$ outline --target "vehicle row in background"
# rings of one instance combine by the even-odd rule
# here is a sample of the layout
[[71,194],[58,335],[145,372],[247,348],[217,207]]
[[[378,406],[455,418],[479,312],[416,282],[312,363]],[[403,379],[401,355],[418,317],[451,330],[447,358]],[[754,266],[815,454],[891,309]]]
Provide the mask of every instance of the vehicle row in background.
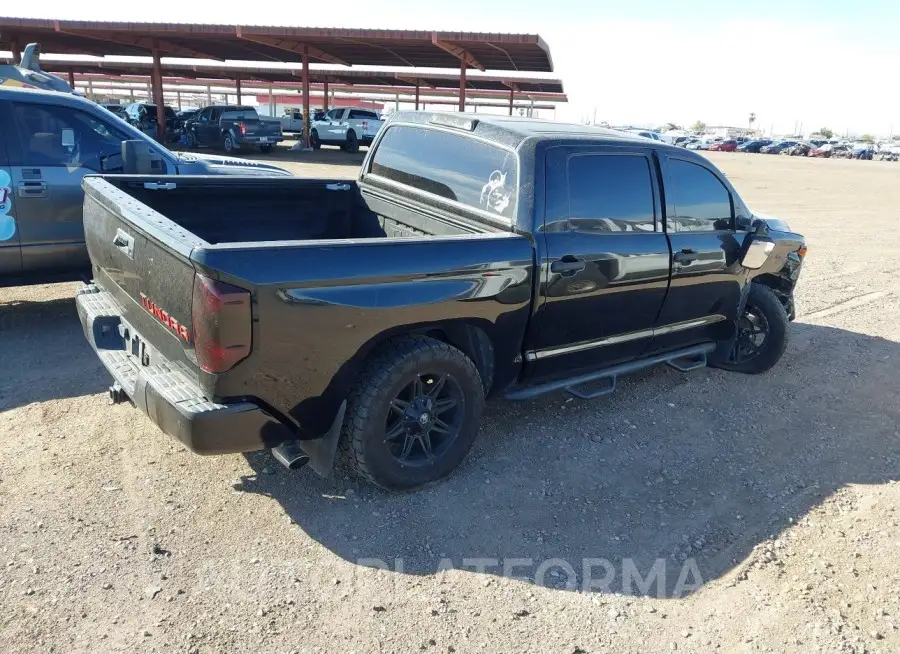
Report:
[[229,157],[171,152],[140,129],[97,104],[74,94],[2,87],[0,91],[0,286],[7,286],[73,280],[88,273],[89,267],[82,224],[82,177],[91,173],[183,175],[291,175],[287,171],[264,162],[246,161]]

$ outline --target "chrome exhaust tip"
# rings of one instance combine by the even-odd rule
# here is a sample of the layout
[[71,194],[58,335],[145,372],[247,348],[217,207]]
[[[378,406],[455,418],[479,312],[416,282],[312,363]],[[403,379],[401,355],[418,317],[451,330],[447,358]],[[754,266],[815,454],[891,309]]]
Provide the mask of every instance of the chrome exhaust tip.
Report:
[[300,449],[296,440],[291,440],[271,449],[272,455],[283,465],[290,470],[297,470],[301,468],[309,462],[309,456]]

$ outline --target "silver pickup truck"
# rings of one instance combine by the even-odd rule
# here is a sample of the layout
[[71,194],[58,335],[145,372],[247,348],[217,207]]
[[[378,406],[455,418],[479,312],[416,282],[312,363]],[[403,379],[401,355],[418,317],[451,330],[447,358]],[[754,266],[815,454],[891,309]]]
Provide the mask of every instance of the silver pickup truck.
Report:
[[152,174],[205,175],[291,175],[287,171],[272,165],[222,156],[171,152],[103,107],[73,94],[0,86],[0,286],[74,280],[90,273],[90,263],[85,246],[82,219],[83,192],[80,181],[88,173],[125,173],[122,142],[144,144],[154,156],[154,169],[145,171]]

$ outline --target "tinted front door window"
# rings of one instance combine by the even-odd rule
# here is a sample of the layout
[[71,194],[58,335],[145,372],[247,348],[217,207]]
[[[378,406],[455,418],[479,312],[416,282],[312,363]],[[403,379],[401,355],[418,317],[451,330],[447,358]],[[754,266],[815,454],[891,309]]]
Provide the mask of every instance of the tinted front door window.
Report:
[[670,159],[668,163],[669,173],[669,185],[666,190],[674,204],[676,215],[669,218],[669,226],[677,231],[716,231],[732,229],[732,206],[730,194],[726,188],[712,172],[697,164],[682,160]]

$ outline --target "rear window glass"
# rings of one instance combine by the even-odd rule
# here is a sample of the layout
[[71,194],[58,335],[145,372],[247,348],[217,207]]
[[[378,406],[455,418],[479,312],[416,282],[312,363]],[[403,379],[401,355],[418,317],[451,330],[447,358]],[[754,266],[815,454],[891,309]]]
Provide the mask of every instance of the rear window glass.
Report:
[[395,126],[388,129],[373,156],[370,172],[395,182],[505,218],[512,222],[515,208],[517,185],[517,159],[515,154],[498,146],[468,137],[434,129],[402,126]]
[[250,108],[250,109],[227,110],[222,113],[222,119],[233,120],[257,119],[258,115],[255,109]]
[[375,113],[370,111],[358,110],[351,110],[350,112],[349,119],[372,119],[377,120],[379,116]]

